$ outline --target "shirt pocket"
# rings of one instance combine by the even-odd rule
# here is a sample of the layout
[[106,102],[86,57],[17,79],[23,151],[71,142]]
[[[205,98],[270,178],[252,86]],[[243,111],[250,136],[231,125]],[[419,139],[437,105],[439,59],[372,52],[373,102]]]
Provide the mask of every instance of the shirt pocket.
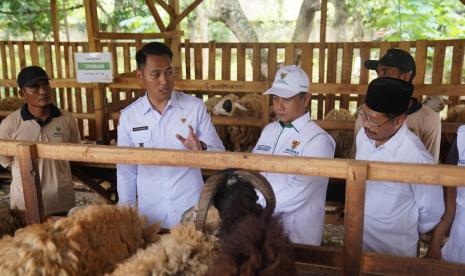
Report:
[[150,142],[152,137],[152,133],[151,130],[147,129],[149,130],[133,131],[131,133],[131,139],[135,146],[138,147],[146,147],[151,146]]

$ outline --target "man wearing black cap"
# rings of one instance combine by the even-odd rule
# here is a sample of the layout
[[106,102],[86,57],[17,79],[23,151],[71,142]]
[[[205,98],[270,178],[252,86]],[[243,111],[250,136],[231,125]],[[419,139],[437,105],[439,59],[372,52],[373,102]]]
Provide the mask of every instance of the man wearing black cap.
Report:
[[[418,232],[425,233],[433,229],[440,220],[444,210],[442,187],[434,185],[406,184],[376,181],[368,181],[366,189],[363,242],[364,250],[403,256],[416,256],[418,237]],[[410,98],[413,92],[413,84],[394,78],[382,77],[374,80],[369,84],[364,106],[360,112],[363,125],[356,138],[356,160],[413,163],[434,163],[433,158],[419,139],[407,127],[405,120]]]
[[[69,112],[59,110],[52,102],[52,92],[47,73],[39,66],[30,66],[22,69],[17,77],[17,81],[19,89],[19,95],[25,99],[25,103],[22,108],[11,113],[0,123],[0,139],[6,139],[43,142],[80,143],[80,135],[76,121]],[[69,162],[56,160],[39,159],[38,164],[41,181],[42,195],[45,215],[55,215],[64,214],[75,205],[74,193]],[[0,165],[11,168],[13,178],[10,190],[10,208],[20,212],[13,212],[21,216],[21,210],[25,210],[25,205],[18,159],[8,156],[0,156]]]
[[[418,136],[428,150],[432,155],[434,160],[438,163],[439,157],[441,130],[441,123],[439,114],[428,107],[423,105],[415,98],[410,97],[406,120],[407,127],[416,135]],[[390,77],[400,79],[408,82],[412,82],[416,74],[416,68],[414,59],[409,53],[401,49],[391,48],[387,52],[380,60],[366,60],[365,65],[366,69],[376,70],[378,77]],[[362,126],[362,119],[358,116],[355,127],[354,135],[355,137]]]

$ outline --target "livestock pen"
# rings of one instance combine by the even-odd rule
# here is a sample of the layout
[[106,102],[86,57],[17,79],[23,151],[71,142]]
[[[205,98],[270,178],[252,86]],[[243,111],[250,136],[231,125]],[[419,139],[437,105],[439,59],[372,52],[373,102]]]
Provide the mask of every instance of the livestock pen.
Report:
[[198,152],[140,148],[129,148],[95,145],[52,144],[11,141],[1,140],[0,145],[0,155],[17,156],[21,163],[21,173],[26,201],[26,216],[29,223],[41,223],[44,219],[43,208],[41,203],[40,182],[37,171],[37,158],[111,164],[120,163],[152,165],[185,166],[218,170],[232,167],[257,171],[264,171],[330,177],[347,180],[344,226],[345,230],[343,249],[338,249],[313,246],[294,245],[295,260],[299,271],[325,271],[350,275],[377,275],[381,274],[414,275],[464,275],[465,265],[455,264],[425,259],[392,256],[362,251],[365,188],[367,180],[392,181],[403,183],[413,182],[417,183],[448,186],[464,186],[465,170],[459,167],[444,165],[425,165],[359,161],[339,159],[328,159],[301,157],[268,156],[244,153]]

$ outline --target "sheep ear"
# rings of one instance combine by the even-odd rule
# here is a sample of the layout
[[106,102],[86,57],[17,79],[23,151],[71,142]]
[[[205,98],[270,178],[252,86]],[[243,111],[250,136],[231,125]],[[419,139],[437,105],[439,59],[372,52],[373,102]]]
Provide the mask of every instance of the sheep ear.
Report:
[[236,101],[233,105],[237,108],[244,111],[248,111],[248,109],[239,103],[237,102]]

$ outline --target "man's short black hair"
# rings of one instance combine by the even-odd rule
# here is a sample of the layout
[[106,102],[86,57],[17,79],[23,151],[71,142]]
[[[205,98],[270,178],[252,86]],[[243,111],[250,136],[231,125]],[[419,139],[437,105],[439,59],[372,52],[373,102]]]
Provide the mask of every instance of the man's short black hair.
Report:
[[147,57],[149,55],[159,55],[157,56],[167,55],[170,59],[171,62],[172,60],[173,54],[171,50],[168,46],[163,43],[157,42],[150,42],[152,43],[145,44],[136,54],[136,60],[138,68],[145,66]]

